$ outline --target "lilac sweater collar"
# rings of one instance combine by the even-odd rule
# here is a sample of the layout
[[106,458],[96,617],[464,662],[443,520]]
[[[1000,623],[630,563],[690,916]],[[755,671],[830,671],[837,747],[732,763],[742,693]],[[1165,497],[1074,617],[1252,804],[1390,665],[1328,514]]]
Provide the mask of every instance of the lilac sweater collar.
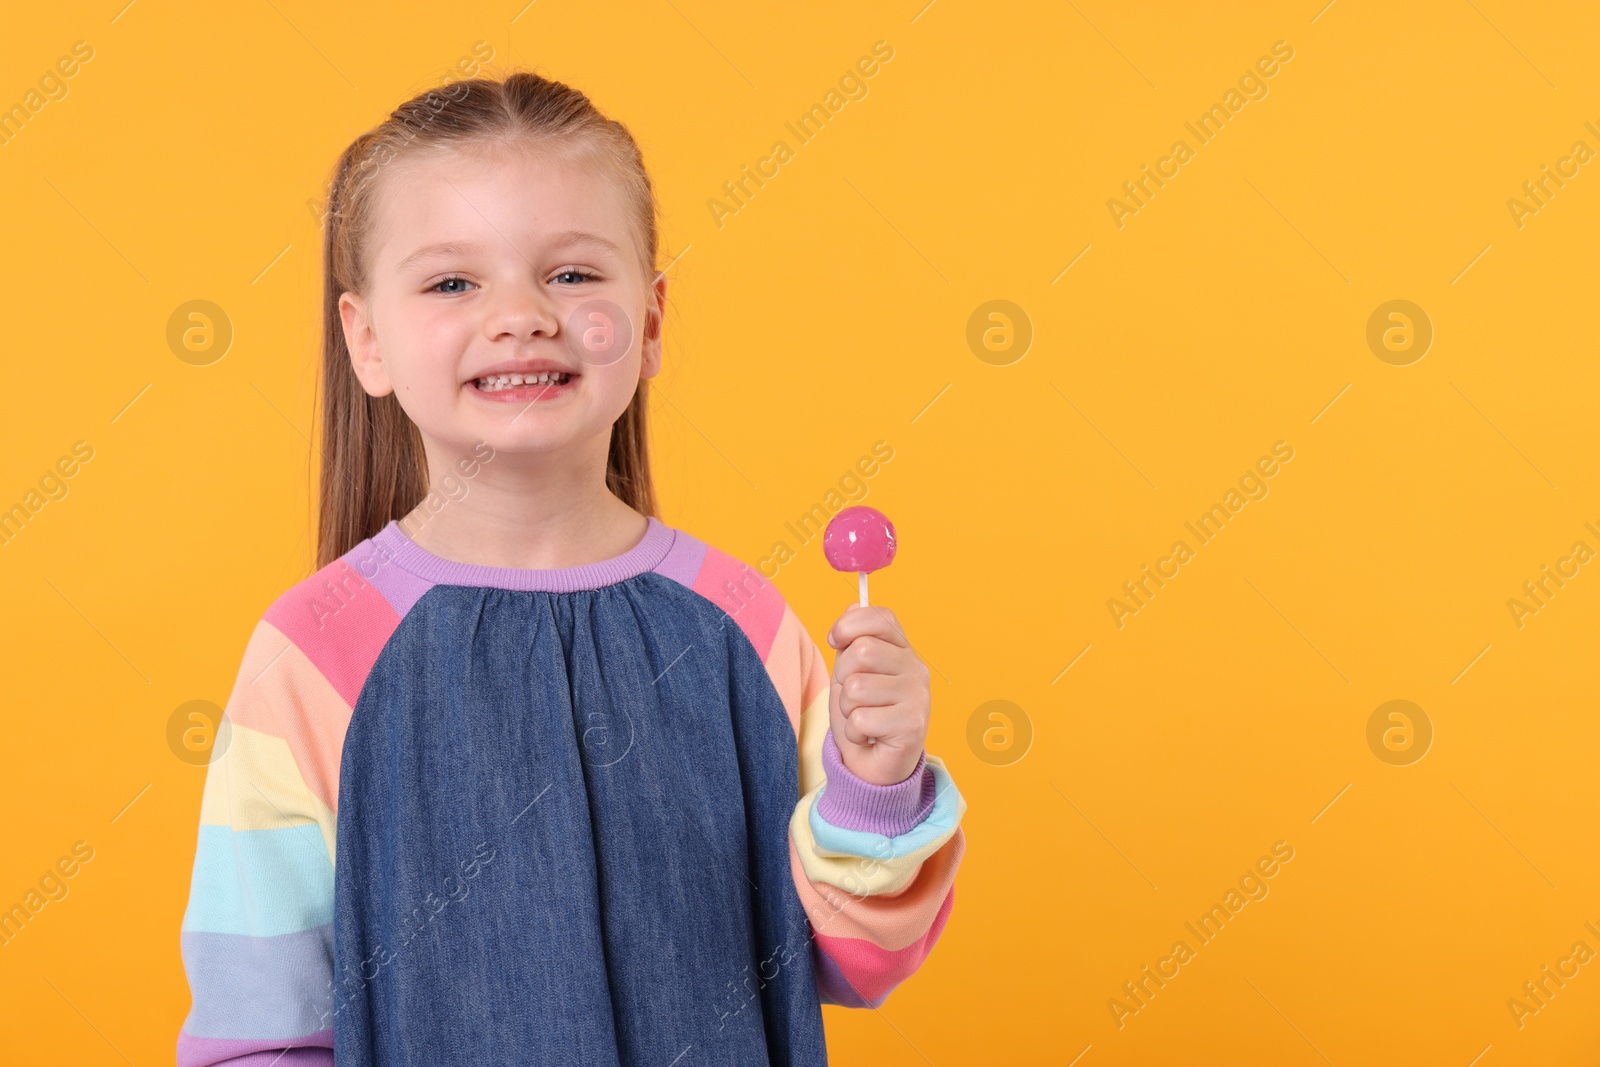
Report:
[[434,584],[481,586],[527,591],[570,592],[597,589],[653,570],[666,558],[674,543],[677,531],[648,515],[648,527],[641,541],[626,552],[606,560],[564,568],[511,568],[459,562],[437,556],[416,544],[393,519],[372,537],[374,544],[401,568]]

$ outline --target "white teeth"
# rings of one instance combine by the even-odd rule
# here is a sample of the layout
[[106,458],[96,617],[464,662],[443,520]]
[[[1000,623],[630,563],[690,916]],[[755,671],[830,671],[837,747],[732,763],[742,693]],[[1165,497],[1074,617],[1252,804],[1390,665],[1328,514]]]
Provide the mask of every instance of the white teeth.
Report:
[[540,386],[554,384],[563,384],[571,378],[565,373],[550,371],[542,371],[529,374],[496,374],[477,379],[477,386],[484,391],[492,391],[524,385],[533,385]]

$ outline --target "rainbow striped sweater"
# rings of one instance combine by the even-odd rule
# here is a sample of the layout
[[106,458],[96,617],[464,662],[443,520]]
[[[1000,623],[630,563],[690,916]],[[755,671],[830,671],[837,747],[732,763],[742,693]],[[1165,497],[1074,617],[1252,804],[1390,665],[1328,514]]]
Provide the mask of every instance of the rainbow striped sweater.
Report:
[[928,957],[952,910],[966,804],[939,758],[926,753],[906,781],[884,787],[861,780],[842,765],[829,728],[830,667],[776,587],[743,562],[652,517],[638,546],[605,562],[549,571],[449,562],[424,550],[394,521],[276,599],[251,633],[207,771],[181,951],[194,1003],[177,1039],[179,1066],[494,1062],[616,1064],[686,1062],[733,1065],[826,1063],[820,1004],[875,1008]]

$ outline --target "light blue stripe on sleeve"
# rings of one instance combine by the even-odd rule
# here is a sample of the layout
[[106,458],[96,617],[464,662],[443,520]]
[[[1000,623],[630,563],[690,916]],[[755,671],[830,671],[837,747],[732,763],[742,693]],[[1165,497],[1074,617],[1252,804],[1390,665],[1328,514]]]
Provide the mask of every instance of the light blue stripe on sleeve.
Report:
[[220,825],[201,824],[188,906],[182,926],[183,931],[223,933],[265,937],[306,931],[332,922],[334,907],[334,869],[319,826],[307,823],[278,829],[236,830]]
[[[960,797],[947,770],[931,761],[926,765],[933,775],[935,784],[935,799],[932,809],[923,821],[902,835],[891,838],[877,833],[841,828],[826,821],[817,810],[817,805],[814,800],[807,815],[815,845],[826,851],[882,860],[897,858],[915,851],[953,833],[956,825]],[[827,789],[825,784],[817,795],[818,800]]]

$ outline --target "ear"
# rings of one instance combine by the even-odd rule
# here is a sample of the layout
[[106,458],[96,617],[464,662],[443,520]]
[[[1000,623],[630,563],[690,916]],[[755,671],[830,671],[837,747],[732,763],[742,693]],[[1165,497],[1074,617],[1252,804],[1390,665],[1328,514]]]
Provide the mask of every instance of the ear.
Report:
[[665,301],[667,278],[663,275],[657,278],[651,289],[645,311],[645,320],[641,350],[641,378],[651,378],[658,374],[661,364]]
[[360,293],[346,292],[340,296],[339,309],[344,336],[354,372],[365,392],[373,396],[384,396],[394,391],[381,357],[368,302]]

